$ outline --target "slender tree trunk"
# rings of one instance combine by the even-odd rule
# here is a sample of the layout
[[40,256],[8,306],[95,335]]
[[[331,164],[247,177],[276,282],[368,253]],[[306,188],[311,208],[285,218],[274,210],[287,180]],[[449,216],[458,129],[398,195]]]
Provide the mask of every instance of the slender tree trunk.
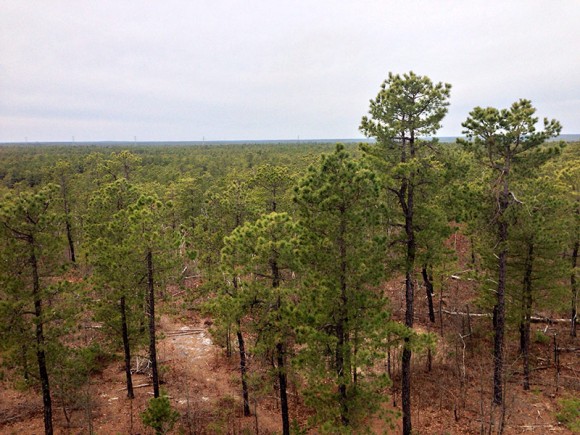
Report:
[[70,217],[67,215],[65,219],[66,232],[68,243],[69,249],[70,259],[72,263],[76,263],[76,260],[74,244],[72,236],[72,230],[71,228]]
[[131,360],[130,347],[126,314],[126,300],[124,295],[120,299],[120,309],[122,328],[122,336],[124,352],[125,366],[126,379],[127,391],[127,396],[130,400],[134,398],[131,369]]
[[[406,272],[405,287],[405,300],[406,304],[405,323],[407,327],[412,328],[414,321],[414,291],[413,272],[415,260],[416,244],[413,223],[413,186],[409,184],[407,187],[407,197],[405,219],[406,221],[405,226],[407,238]],[[403,431],[404,435],[410,435],[412,431],[411,410],[411,363],[412,353],[408,346],[409,339],[406,337],[402,360],[402,399],[403,421]]]
[[429,314],[429,318],[432,323],[435,323],[435,318],[433,302],[433,285],[427,271],[427,265],[422,266],[422,275],[426,290],[428,304]]
[[498,242],[500,249],[498,260],[498,284],[496,298],[496,304],[494,308],[494,367],[493,390],[493,400],[495,404],[501,405],[503,400],[503,387],[502,383],[503,375],[504,341],[505,319],[505,291],[507,275],[507,255],[508,225],[505,214],[509,203],[509,194],[507,177],[508,175],[508,170],[504,171],[503,190],[500,194],[498,216]]
[[68,200],[68,195],[66,182],[64,178],[61,178],[61,191],[63,199],[64,212],[65,216],[65,225],[70,257],[71,262],[74,263],[76,262],[74,243],[72,235],[72,228],[70,220],[70,210]]
[[570,279],[572,294],[571,326],[571,331],[570,333],[572,337],[576,337],[577,312],[578,294],[578,287],[576,279],[576,272],[578,256],[580,246],[580,242],[577,240],[575,243],[572,255],[572,270],[571,274]]
[[242,335],[240,322],[238,321],[237,337],[238,341],[239,352],[240,358],[240,369],[242,388],[243,404],[243,408],[244,416],[251,416],[250,410],[248,389],[246,377],[247,369],[245,346],[243,335]]
[[350,369],[347,367],[349,358],[345,358],[347,350],[347,328],[348,318],[347,309],[348,305],[347,286],[347,249],[345,237],[346,231],[346,224],[344,215],[346,210],[343,205],[340,210],[341,214],[339,233],[339,241],[340,263],[341,270],[340,277],[340,304],[338,318],[336,328],[337,343],[336,352],[336,369],[338,380],[341,422],[344,427],[350,425],[349,416],[349,410],[347,392],[347,372],[350,379]]
[[344,350],[346,342],[345,337],[345,331],[343,319],[340,319],[337,323],[336,332],[338,340],[336,350],[336,371],[338,379],[338,383],[340,407],[341,421],[343,426],[349,426],[349,419],[348,415],[349,411],[347,393],[345,366]]
[[[402,180],[401,186],[398,197],[401,208],[405,218],[406,250],[405,273],[405,325],[409,328],[413,328],[414,318],[414,290],[413,273],[415,265],[416,248],[415,231],[413,222],[414,216],[414,188],[413,181],[416,174],[412,173],[407,177]],[[409,339],[406,337],[403,350],[401,371],[402,375],[401,389],[401,393],[403,417],[403,435],[410,435],[412,431],[411,410],[411,365],[412,353],[409,347]],[[407,149],[410,158],[414,158],[415,154],[414,131],[410,131],[410,137],[406,138],[404,132],[402,132],[402,149],[401,162],[407,162]]]
[[284,345],[281,343],[277,343],[276,346],[278,377],[280,393],[280,397],[282,420],[283,435],[290,435],[289,411],[287,393],[287,377],[285,365],[285,356]]
[[[412,353],[407,347],[403,348],[402,361],[402,391],[401,398],[402,396],[403,419],[403,434],[410,435],[412,431],[411,412],[411,402],[410,398],[411,392],[411,374],[410,370]],[[405,339],[405,347],[408,346],[408,339]]]
[[520,323],[520,350],[522,355],[523,365],[523,375],[524,373],[523,386],[524,390],[530,390],[529,379],[530,374],[529,363],[530,333],[530,328],[532,309],[532,278],[534,255],[534,245],[532,241],[528,246],[528,250],[525,262],[525,270],[523,284],[522,317]]
[[353,375],[352,377],[353,381],[353,385],[355,389],[356,390],[358,379],[357,367],[358,345],[358,328],[355,327],[353,341],[353,356],[352,369]]
[[32,235],[28,240],[31,252],[30,255],[30,262],[33,281],[33,294],[35,311],[36,329],[36,350],[43,400],[45,435],[53,435],[52,412],[52,404],[50,392],[49,378],[46,364],[45,343],[43,328],[42,309],[42,299],[40,293],[40,283],[38,269],[38,265],[34,245],[36,244]]
[[474,240],[473,236],[470,236],[469,241],[470,239],[470,259],[473,270],[477,270],[475,251],[474,244]]
[[[247,357],[245,349],[245,343],[241,329],[241,322],[239,318],[237,321],[237,328],[236,333],[238,341],[239,354],[240,358],[240,371],[242,387],[243,407],[244,416],[250,416],[251,414],[249,404],[249,396],[247,382]],[[230,332],[230,326],[228,323],[227,334],[227,349],[228,357],[232,356],[231,355]],[[233,285],[236,292],[238,288],[237,276],[233,276]]]
[[[287,395],[287,377],[285,363],[285,352],[284,345],[281,341],[276,344],[276,353],[278,377],[281,411],[283,435],[290,435],[289,411]],[[277,260],[277,256],[275,252],[269,262],[272,274],[272,287],[275,289],[279,288],[281,278]],[[279,292],[275,309],[279,311],[281,307],[281,298]],[[279,313],[278,314],[278,320],[280,320]]]
[[154,394],[155,398],[159,397],[159,382],[157,362],[156,351],[156,337],[155,314],[154,280],[153,269],[153,258],[152,251],[149,249],[147,253],[148,288],[149,322],[149,350],[152,367],[152,378]]
[[232,354],[231,335],[231,325],[229,322],[226,328],[226,356],[227,358],[231,358]]

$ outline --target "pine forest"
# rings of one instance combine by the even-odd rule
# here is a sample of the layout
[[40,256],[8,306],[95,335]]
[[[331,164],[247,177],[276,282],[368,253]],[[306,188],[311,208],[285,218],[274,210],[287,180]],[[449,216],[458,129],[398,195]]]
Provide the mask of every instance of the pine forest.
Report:
[[311,434],[387,433],[426,434],[579,433],[580,429],[580,345],[577,338],[580,228],[580,143],[559,141],[560,122],[537,113],[532,102],[523,98],[506,107],[474,107],[462,124],[462,137],[447,144],[436,139],[448,109],[452,86],[413,73],[389,74],[357,123],[365,141],[333,144],[324,142],[211,144],[19,144],[0,146],[0,433]]

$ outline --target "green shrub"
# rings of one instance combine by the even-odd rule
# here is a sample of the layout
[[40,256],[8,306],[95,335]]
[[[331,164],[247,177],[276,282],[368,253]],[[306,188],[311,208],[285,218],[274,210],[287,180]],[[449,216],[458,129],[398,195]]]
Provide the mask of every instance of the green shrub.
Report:
[[161,395],[160,397],[151,399],[146,410],[141,414],[141,418],[144,425],[153,428],[155,431],[156,435],[160,435],[168,433],[173,427],[179,418],[179,414],[176,410],[172,409],[169,399],[166,395]]
[[543,344],[544,345],[550,343],[551,340],[549,336],[544,333],[540,330],[537,330],[535,334],[535,342],[539,344]]
[[580,398],[572,398],[568,399],[562,399],[559,401],[560,411],[556,416],[558,421],[562,423],[569,428],[572,432],[576,433],[580,433]]

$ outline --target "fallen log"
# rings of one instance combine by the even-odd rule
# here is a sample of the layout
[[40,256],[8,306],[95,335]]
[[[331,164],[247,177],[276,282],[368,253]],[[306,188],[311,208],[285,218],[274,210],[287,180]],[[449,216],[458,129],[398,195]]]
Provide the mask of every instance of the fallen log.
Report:
[[492,317],[491,313],[471,313],[456,311],[451,311],[443,309],[441,311],[446,314],[450,315],[469,316],[470,318],[475,317],[475,318],[488,317]]
[[206,330],[202,329],[184,329],[186,330],[168,331],[164,332],[163,334],[167,337],[171,337],[187,335],[203,333]]
[[[553,319],[545,317],[537,316],[532,316],[530,320],[532,324],[533,323],[546,323],[550,324],[563,323],[567,323],[571,321],[570,319],[560,319],[562,318]],[[479,318],[484,317],[491,318],[493,314],[489,313],[470,313],[458,311],[451,311],[443,309],[442,312],[446,314],[451,315],[466,316]]]
[[531,323],[546,323],[550,324],[559,323],[567,323],[571,321],[570,319],[554,319],[543,317],[536,316],[532,316],[531,319]]
[[[133,389],[146,387],[148,386],[152,386],[152,383],[144,383],[146,384],[141,384],[133,386]],[[118,390],[117,391],[124,391],[128,388],[125,387]]]

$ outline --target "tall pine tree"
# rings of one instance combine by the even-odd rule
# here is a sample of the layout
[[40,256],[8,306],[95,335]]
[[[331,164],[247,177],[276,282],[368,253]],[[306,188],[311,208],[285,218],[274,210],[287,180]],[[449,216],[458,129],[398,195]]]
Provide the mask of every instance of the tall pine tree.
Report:
[[[384,174],[386,188],[399,204],[401,221],[395,224],[403,230],[401,242],[405,248],[404,259],[405,287],[405,325],[412,329],[414,321],[415,280],[418,243],[417,202],[421,202],[420,191],[429,182],[432,175],[433,144],[420,139],[433,135],[441,126],[441,122],[447,112],[448,101],[451,85],[440,83],[435,84],[427,77],[411,72],[402,76],[390,73],[388,79],[383,82],[376,98],[370,101],[369,116],[363,117],[360,128],[365,135],[376,139],[376,145],[363,145],[363,150],[372,160],[380,172]],[[408,435],[412,432],[411,415],[411,362],[412,352],[408,342],[403,351],[402,362],[402,386],[403,434]]]
[[485,108],[477,107],[471,111],[466,121],[462,125],[468,140],[462,142],[468,150],[474,153],[478,161],[489,168],[494,174],[490,185],[495,211],[493,220],[496,232],[497,260],[497,288],[493,319],[494,331],[494,355],[493,400],[495,404],[503,404],[503,380],[505,313],[505,298],[507,275],[508,245],[509,229],[508,208],[518,200],[510,188],[510,176],[514,165],[518,165],[520,156],[544,143],[547,139],[560,133],[561,127],[558,121],[544,118],[544,131],[535,131],[538,118],[534,117],[535,109],[529,100],[522,99],[516,102],[508,109]]

